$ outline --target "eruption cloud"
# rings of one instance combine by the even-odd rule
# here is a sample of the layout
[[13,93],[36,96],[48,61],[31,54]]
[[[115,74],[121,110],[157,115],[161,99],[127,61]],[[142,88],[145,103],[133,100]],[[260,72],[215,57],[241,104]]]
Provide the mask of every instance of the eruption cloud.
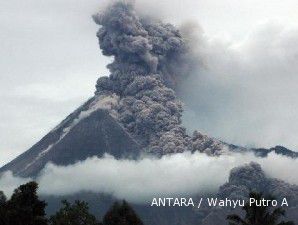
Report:
[[[93,16],[95,22],[101,26],[97,34],[101,50],[104,55],[114,57],[114,61],[107,66],[111,73],[109,77],[100,77],[97,82],[96,89],[96,95],[111,95],[115,94],[120,97],[119,103],[115,110],[119,113],[116,117],[123,125],[129,133],[139,140],[147,151],[162,155],[161,154],[182,152],[186,150],[198,150],[193,143],[197,141],[200,135],[196,135],[192,138],[186,133],[186,129],[181,125],[182,107],[181,103],[177,98],[174,90],[179,82],[188,75],[195,63],[191,60],[190,47],[177,29],[172,25],[162,23],[151,18],[141,18],[137,16],[131,3],[127,3],[123,1],[118,1],[107,7],[105,11],[99,14]],[[221,149],[218,143],[212,140],[210,145],[215,145],[217,150]]]

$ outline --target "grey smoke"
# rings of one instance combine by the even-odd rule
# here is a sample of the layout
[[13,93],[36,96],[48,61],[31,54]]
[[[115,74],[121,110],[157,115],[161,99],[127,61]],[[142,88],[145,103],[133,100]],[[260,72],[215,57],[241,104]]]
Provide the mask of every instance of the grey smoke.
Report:
[[[145,147],[157,153],[181,152],[185,150],[195,150],[190,131],[197,129],[230,143],[253,147],[285,144],[289,147],[296,147],[295,136],[297,129],[293,122],[298,108],[295,97],[296,83],[291,81],[298,70],[295,61],[297,52],[295,47],[288,46],[288,43],[295,43],[296,37],[295,32],[291,32],[269,24],[263,27],[264,31],[257,32],[245,41],[240,43],[226,43],[220,39],[211,40],[203,32],[201,28],[197,29],[193,23],[184,24],[179,31],[171,25],[162,23],[151,18],[143,18],[137,15],[132,5],[121,1],[108,6],[105,10],[93,18],[101,27],[98,33],[100,47],[104,55],[113,56],[115,60],[107,66],[111,73],[109,77],[103,77],[98,80],[96,95],[103,95],[117,94],[121,99],[118,106],[119,120],[132,135],[141,139]],[[184,114],[183,123],[190,130],[186,131],[181,122],[182,107],[174,91],[178,90],[178,96],[182,98],[186,109]],[[216,152],[223,147],[219,146],[210,152]],[[281,80],[285,81],[285,85],[281,84]]]
[[227,42],[220,38],[209,38],[199,27],[196,32],[192,29],[191,39],[198,44],[197,52],[204,65],[193,72],[187,79],[181,87],[179,95],[185,104],[185,113],[183,119],[184,125],[191,130],[196,129],[230,143],[252,147],[270,147],[276,145],[282,145],[297,150],[297,136],[298,130],[296,125],[298,108],[296,91],[298,87],[297,77],[298,69],[297,63],[298,49],[298,30],[273,22],[269,22],[258,25],[244,40]]
[[[181,154],[167,155],[160,158],[146,158],[139,160],[117,160],[109,155],[99,159],[95,157],[67,166],[60,166],[49,164],[46,167],[40,174],[37,180],[40,186],[39,193],[45,195],[64,195],[77,193],[81,191],[88,191],[109,194],[120,199],[124,198],[133,202],[143,203],[149,201],[152,197],[181,196],[186,196],[199,193],[215,193],[221,185],[228,181],[230,169],[254,161],[261,165],[267,177],[282,179],[290,183],[298,185],[298,180],[296,174],[289,171],[297,171],[297,160],[277,155],[272,153],[266,158],[257,158],[250,154],[237,154],[223,155],[219,157],[210,157],[205,154],[197,152],[193,154],[186,152]],[[9,172],[3,175],[0,179],[0,190],[4,190],[9,197],[14,188],[28,180],[14,176]],[[282,186],[276,186],[277,191]],[[250,177],[247,181],[251,181]]]
[[149,151],[162,154],[174,152],[181,152],[191,149],[191,138],[186,134],[186,130],[181,125],[182,105],[176,96],[174,90],[181,79],[184,79],[191,70],[193,62],[190,59],[190,54],[189,47],[179,32],[174,26],[156,21],[152,18],[140,18],[136,13],[134,9],[134,5],[125,1],[117,1],[110,5],[102,12],[93,17],[95,22],[101,26],[97,34],[101,50],[104,55],[114,57],[114,61],[107,66],[111,73],[109,77],[100,77],[97,82],[96,89],[96,95],[106,95],[117,94],[120,98],[119,106],[117,110],[119,115],[117,118],[132,135],[141,140],[145,148]]
[[251,191],[261,192],[265,194],[271,195],[278,199],[287,198],[291,206],[296,206],[298,203],[298,185],[292,185],[283,181],[279,179],[272,178],[268,178],[262,169],[260,165],[252,162],[253,163],[243,165],[232,169],[230,173],[228,182],[221,186],[219,189],[218,195],[222,198],[237,199],[247,199]]

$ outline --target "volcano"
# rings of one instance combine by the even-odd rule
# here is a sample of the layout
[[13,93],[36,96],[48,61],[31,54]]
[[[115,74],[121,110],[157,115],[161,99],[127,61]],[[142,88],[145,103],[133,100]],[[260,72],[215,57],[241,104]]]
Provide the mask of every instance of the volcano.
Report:
[[54,129],[45,136],[37,143],[28,150],[0,169],[0,172],[10,170],[16,175],[24,177],[35,177],[48,162],[52,162],[58,165],[68,165],[85,159],[92,156],[102,157],[105,152],[117,158],[136,158],[139,154],[140,146],[109,113],[101,99],[96,98],[92,98],[71,114]]
[[48,162],[60,165],[68,165],[92,156],[100,157],[107,153],[117,158],[136,158],[140,154],[153,154],[158,156],[166,154],[188,151],[203,151],[209,154],[217,154],[223,150],[224,143],[195,132],[193,136],[189,135],[182,125],[182,105],[175,93],[175,89],[181,79],[188,74],[194,63],[191,56],[187,42],[174,26],[150,19],[144,19],[137,16],[132,4],[120,1],[113,4],[100,14],[94,15],[93,19],[100,27],[97,33],[100,48],[103,55],[114,57],[114,61],[106,67],[111,71],[109,76],[100,77],[97,82],[95,96],[93,97],[71,114],[59,125],[44,137],[30,149],[0,169],[0,172],[10,170],[16,175],[26,177],[36,176]]
[[[113,56],[113,62],[107,66],[110,72],[109,76],[101,76],[96,83],[95,95],[72,113],[31,148],[0,169],[0,173],[11,170],[15,176],[36,178],[48,163],[65,166],[73,164],[94,156],[101,157],[108,153],[117,159],[133,159],[152,154],[157,157],[169,154],[175,154],[187,151],[192,153],[198,151],[213,157],[227,153],[231,154],[235,152],[253,152],[259,157],[266,157],[271,153],[279,154],[293,158],[298,158],[298,153],[279,146],[269,149],[249,149],[225,143],[196,131],[191,135],[182,124],[183,105],[176,94],[180,82],[188,76],[198,64],[187,38],[183,37],[179,30],[170,24],[166,24],[151,18],[142,18],[137,15],[132,4],[122,1],[114,3],[99,14],[94,15],[93,19],[100,27],[97,33],[100,48],[104,56]],[[253,164],[232,171],[229,182],[223,185],[217,194],[224,197],[238,195],[244,197],[256,183],[264,184],[259,186],[257,191],[269,191],[282,195],[286,192],[293,196],[297,196],[298,186],[292,186],[282,181],[267,178],[258,165]],[[146,223],[150,225],[189,224],[197,224],[199,220],[204,221],[198,224],[218,224],[213,221],[224,221],[226,213],[221,210],[218,215],[215,211],[198,212],[188,208],[172,209],[156,209],[142,205],[134,206]],[[87,196],[96,208],[99,201],[104,202],[102,196],[96,198],[94,193],[78,193]],[[52,208],[52,214],[57,208],[60,200],[51,195],[47,200]],[[113,200],[108,198],[100,207],[110,205]],[[293,204],[297,207],[298,203],[297,197]],[[72,199],[81,198],[75,194]]]
[[297,158],[298,154],[280,146],[270,149],[248,149],[228,144],[202,134],[196,130],[191,136],[182,125],[182,117],[183,107],[177,96],[175,91],[181,80],[185,79],[198,64],[187,38],[183,37],[178,29],[172,25],[163,23],[154,19],[142,18],[138,16],[134,9],[133,4],[120,1],[111,5],[101,13],[93,16],[94,20],[100,27],[97,33],[100,48],[103,55],[114,57],[114,61],[106,67],[110,70],[110,76],[102,76],[97,80],[95,95],[71,114],[30,149],[0,169],[0,173],[9,170],[16,175],[26,177],[34,177],[41,171],[48,162],[60,165],[69,165],[93,156],[101,157],[106,153],[111,155],[118,159],[123,158],[136,158],[141,154],[152,154],[158,156],[189,151],[193,152],[198,151],[211,155],[219,155],[226,151],[241,152],[254,151],[259,157],[265,157],[271,152]]

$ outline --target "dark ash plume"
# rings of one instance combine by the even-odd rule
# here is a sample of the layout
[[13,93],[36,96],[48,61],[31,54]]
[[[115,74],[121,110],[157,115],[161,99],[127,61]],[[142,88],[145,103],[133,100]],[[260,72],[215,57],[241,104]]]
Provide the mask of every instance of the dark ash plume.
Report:
[[237,167],[231,170],[228,182],[221,186],[219,190],[218,196],[222,198],[237,199],[247,199],[251,191],[260,192],[272,195],[279,199],[287,198],[292,206],[298,206],[298,186],[296,185],[290,184],[278,179],[267,177],[264,171],[262,170],[261,165],[253,162],[249,163],[242,166]]
[[[172,25],[154,21],[153,19],[143,19],[138,17],[135,12],[132,4],[121,1],[113,4],[107,8],[104,13],[93,16],[95,22],[101,26],[97,34],[99,40],[99,44],[103,54],[107,56],[114,56],[114,61],[107,66],[111,73],[109,77],[102,77],[98,79],[96,87],[96,95],[108,95],[115,94],[120,97],[119,103],[117,107],[118,114],[117,118],[123,125],[129,133],[138,138],[148,150],[163,154],[174,152],[182,152],[186,150],[193,150],[199,144],[192,144],[192,139],[186,134],[186,130],[181,125],[182,104],[176,97],[174,90],[180,79],[187,75],[191,67],[191,60],[189,60],[189,53],[187,44],[177,29]],[[193,140],[194,142],[198,140],[198,134]]]

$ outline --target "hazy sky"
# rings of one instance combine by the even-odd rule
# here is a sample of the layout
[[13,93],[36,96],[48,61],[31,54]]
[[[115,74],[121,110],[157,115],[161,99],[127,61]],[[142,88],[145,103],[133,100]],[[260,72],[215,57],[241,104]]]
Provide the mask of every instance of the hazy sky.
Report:
[[[136,2],[140,11],[144,13],[151,12],[177,25],[189,19],[198,22],[204,31],[204,42],[207,57],[214,59],[209,62],[212,68],[208,73],[215,73],[212,83],[206,82],[203,91],[196,92],[206,95],[206,98],[191,99],[194,101],[192,115],[197,118],[197,127],[212,135],[244,145],[272,145],[281,144],[298,149],[298,144],[293,143],[298,135],[298,129],[288,128],[298,123],[298,107],[293,103],[298,101],[295,91],[298,71],[295,65],[298,59],[297,39],[298,16],[297,12],[298,4],[295,0],[274,1],[238,0],[170,0],[141,0]],[[96,35],[97,28],[90,16],[100,9],[104,1],[98,0],[0,0],[0,127],[0,166],[9,161],[32,145],[84,101],[93,94],[96,80],[99,76],[108,74],[105,66],[110,60],[100,55]],[[292,99],[282,98],[275,102],[269,101],[275,99],[274,90],[267,92],[271,96],[255,104],[247,104],[251,107],[250,115],[263,115],[262,110],[256,110],[260,104],[282,106],[286,113],[277,110],[273,118],[279,118],[280,122],[273,126],[274,132],[269,132],[268,124],[255,120],[250,124],[241,123],[237,128],[238,121],[244,121],[247,116],[247,107],[238,107],[243,97],[252,102],[260,95],[246,93],[242,98],[236,99],[239,93],[244,92],[242,88],[220,89],[224,80],[220,71],[230,74],[233,85],[241,84],[241,71],[247,77],[253,72],[258,75],[250,76],[248,89],[253,93],[259,93],[260,82],[268,83],[268,76],[274,72],[274,85],[284,84],[277,88],[284,93],[289,89]],[[214,108],[217,103],[215,96],[221,96],[227,92],[225,99],[229,99],[228,106],[233,113],[229,114],[222,107]],[[256,60],[237,60],[237,56],[245,57],[246,53],[251,57],[259,56]],[[261,54],[264,46],[268,48],[278,47],[278,51]],[[244,138],[239,138],[239,129],[247,131]],[[289,68],[289,76],[283,73],[288,71],[277,66]],[[230,114],[229,123],[221,122]],[[271,58],[264,61],[267,67],[263,67],[262,58]],[[209,120],[207,114],[211,109],[213,112]],[[258,138],[252,134],[259,130]],[[217,92],[207,91],[217,87]],[[263,137],[271,137],[262,143]],[[273,45],[265,45],[272,42],[271,36],[274,40]],[[257,61],[258,67],[251,67]],[[225,61],[225,53],[230,60]],[[211,100],[213,105],[205,104]],[[220,54],[221,58],[212,56]],[[271,63],[276,66],[271,68]],[[228,98],[233,93],[233,98]],[[202,75],[204,82],[206,77]],[[203,105],[205,109],[198,107]]]

